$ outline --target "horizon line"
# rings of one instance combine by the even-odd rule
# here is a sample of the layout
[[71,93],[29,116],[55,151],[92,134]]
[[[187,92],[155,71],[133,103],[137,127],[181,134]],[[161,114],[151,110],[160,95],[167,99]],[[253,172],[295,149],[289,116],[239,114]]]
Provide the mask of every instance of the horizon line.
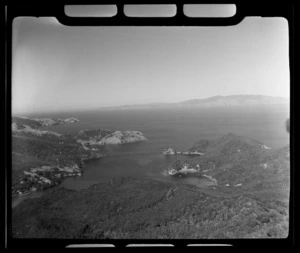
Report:
[[136,106],[151,105],[162,104],[167,105],[185,102],[195,100],[203,100],[218,97],[222,97],[243,96],[251,96],[264,97],[268,97],[284,99],[291,99],[288,97],[278,96],[274,96],[258,94],[233,94],[231,95],[215,95],[207,97],[201,98],[193,98],[185,100],[183,100],[175,102],[154,102],[144,103],[126,104],[120,105],[100,106],[95,106],[83,108],[76,108],[65,110],[55,110],[51,111],[47,110],[36,112],[25,112],[13,113],[13,111],[11,111],[11,116],[14,116],[19,117],[15,115],[18,114],[30,114],[49,113],[57,113],[61,112],[62,113],[66,112],[79,111],[83,111],[99,109],[121,108],[123,107],[130,106]]
[[118,105],[104,106],[90,107],[90,109],[95,108],[93,109],[104,108],[112,108],[129,106],[142,105],[146,105],[165,104],[173,104],[185,102],[193,100],[201,100],[213,98],[217,97],[221,97],[240,96],[256,96],[269,97],[276,98],[289,99],[289,97],[278,96],[274,96],[257,94],[234,94],[232,95],[215,95],[207,97],[201,98],[191,98],[186,100],[182,100],[174,102],[154,102],[144,103],[126,104]]

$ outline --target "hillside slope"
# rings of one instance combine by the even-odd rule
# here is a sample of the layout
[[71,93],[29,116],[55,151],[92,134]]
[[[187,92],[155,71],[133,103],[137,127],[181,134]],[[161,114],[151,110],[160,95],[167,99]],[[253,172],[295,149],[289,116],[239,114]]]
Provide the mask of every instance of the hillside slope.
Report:
[[205,153],[201,158],[196,157],[189,163],[194,164],[198,164],[202,173],[216,179],[218,183],[216,190],[229,193],[234,192],[256,192],[267,197],[271,196],[280,199],[288,199],[290,183],[290,163],[289,146],[277,149],[273,149],[260,142],[236,135],[231,133],[216,140],[202,140],[190,149]]
[[191,160],[191,164],[199,164],[200,172],[217,180],[217,185],[201,188],[194,185],[182,184],[180,180],[167,183],[158,181],[148,178],[118,177],[104,180],[84,190],[75,191],[57,187],[48,191],[40,198],[26,200],[13,210],[13,236],[23,238],[75,238],[104,239],[108,238],[117,239],[179,239],[232,238],[284,238],[288,236],[289,224],[289,193],[290,177],[289,148],[273,149],[266,148],[262,143],[232,134],[228,134],[219,139],[208,141],[202,140],[191,149],[204,151],[204,155]]
[[56,188],[48,192],[40,198],[24,200],[13,212],[13,237],[22,238],[60,238],[119,239],[188,239],[221,238],[283,238],[288,236],[288,207],[285,203],[271,199],[261,199],[249,194],[243,194],[232,197],[213,197],[201,192],[197,187],[160,182],[144,178],[114,178],[92,186],[88,189],[79,191],[67,190],[63,188]]

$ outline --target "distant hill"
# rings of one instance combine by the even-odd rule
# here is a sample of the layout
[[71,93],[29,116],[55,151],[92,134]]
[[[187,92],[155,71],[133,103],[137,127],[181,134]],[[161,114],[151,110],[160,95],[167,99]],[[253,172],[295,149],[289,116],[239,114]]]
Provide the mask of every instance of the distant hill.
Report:
[[245,106],[264,105],[289,104],[289,99],[281,97],[277,97],[258,95],[231,95],[229,96],[215,96],[207,98],[201,99],[195,99],[174,103],[160,103],[146,104],[128,105],[113,107],[99,108],[102,109],[113,109],[117,110],[136,109],[144,109],[167,108],[177,108],[204,107],[202,108],[211,107],[218,107]]
[[254,105],[263,105],[280,104],[284,104],[289,102],[289,100],[285,98],[280,97],[276,97],[257,95],[233,95],[229,96],[216,96],[208,98],[202,99],[194,99],[178,103],[177,104],[184,106],[203,106],[207,107],[214,106],[233,106]]

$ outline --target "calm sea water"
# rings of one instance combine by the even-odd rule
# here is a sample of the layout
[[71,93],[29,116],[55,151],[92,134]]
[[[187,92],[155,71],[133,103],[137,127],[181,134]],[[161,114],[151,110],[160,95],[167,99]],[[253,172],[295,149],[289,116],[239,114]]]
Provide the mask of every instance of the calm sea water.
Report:
[[[74,189],[80,189],[85,188],[100,181],[108,177],[120,176],[148,176],[163,180],[173,180],[162,174],[164,169],[178,157],[166,157],[162,155],[162,150],[166,147],[170,146],[179,150],[186,150],[199,140],[204,139],[214,139],[229,133],[233,133],[260,141],[273,148],[278,148],[289,144],[289,136],[285,128],[285,122],[289,117],[289,108],[282,106],[273,106],[255,107],[243,108],[227,108],[185,109],[126,110],[104,111],[73,112],[54,114],[33,115],[39,117],[53,117],[57,118],[76,117],[81,121],[75,124],[45,127],[46,129],[62,133],[74,133],[83,129],[90,129],[105,128],[117,130],[135,130],[142,131],[149,140],[145,142],[121,145],[116,146],[114,145],[109,146],[109,156],[100,159],[87,161],[85,171],[82,177],[68,178],[62,184],[63,187]],[[187,159],[187,157],[181,157],[181,159]],[[190,183],[195,183],[194,179]]]

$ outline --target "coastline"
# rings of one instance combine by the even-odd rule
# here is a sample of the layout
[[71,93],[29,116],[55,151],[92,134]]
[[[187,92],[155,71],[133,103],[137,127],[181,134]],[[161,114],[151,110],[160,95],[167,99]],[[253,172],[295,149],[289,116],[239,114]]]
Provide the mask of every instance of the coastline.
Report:
[[45,130],[39,130],[43,126],[52,126],[76,123],[80,120],[76,118],[59,119],[45,118],[35,118],[33,119],[21,117],[13,117],[12,120],[13,143],[14,161],[16,167],[12,187],[12,197],[23,196],[37,192],[42,192],[50,188],[61,185],[65,178],[81,176],[84,172],[85,164],[86,161],[102,158],[107,156],[104,146],[144,141],[148,139],[140,131],[125,131],[101,129],[93,130],[81,130],[75,135],[67,135]]
[[[60,187],[64,180],[68,178],[77,177],[81,177],[84,172],[85,166],[86,168],[85,162],[88,161],[93,160],[100,159],[108,155],[104,154],[103,154],[96,157],[86,158],[81,158],[80,160],[81,164],[77,166],[81,169],[80,171],[81,175],[72,175],[59,178],[62,180],[56,182],[58,182],[58,183],[48,187],[40,189],[41,190],[32,190],[30,189],[26,191],[22,192],[22,194],[12,193],[12,208],[14,208],[18,206],[22,201],[28,198],[37,198],[42,196],[44,192],[50,189],[53,189],[57,187]],[[38,195],[39,196],[34,196],[34,195]]]
[[[42,192],[50,188],[53,188],[61,185],[64,179],[72,177],[80,177],[83,175],[85,167],[86,167],[85,162],[91,160],[99,159],[105,157],[106,155],[107,154],[102,154],[100,155],[95,156],[88,158],[81,158],[80,160],[80,164],[76,164],[71,167],[66,167],[62,168],[58,167],[58,171],[56,166],[52,165],[48,166],[42,166],[38,168],[30,168],[31,172],[29,172],[25,170],[22,172],[26,175],[30,175],[29,176],[29,179],[31,179],[30,177],[39,177],[50,181],[45,181],[45,184],[40,186],[39,188],[35,187],[28,188],[24,191],[16,190],[14,186],[12,193],[12,197],[20,196],[24,196],[35,192]],[[47,179],[50,177],[45,178],[44,177],[31,171],[37,170],[38,169],[43,172],[46,171],[51,174],[50,179]],[[20,180],[21,184],[23,184],[24,180]],[[40,169],[44,167],[44,171]],[[69,171],[65,170],[69,169]]]

